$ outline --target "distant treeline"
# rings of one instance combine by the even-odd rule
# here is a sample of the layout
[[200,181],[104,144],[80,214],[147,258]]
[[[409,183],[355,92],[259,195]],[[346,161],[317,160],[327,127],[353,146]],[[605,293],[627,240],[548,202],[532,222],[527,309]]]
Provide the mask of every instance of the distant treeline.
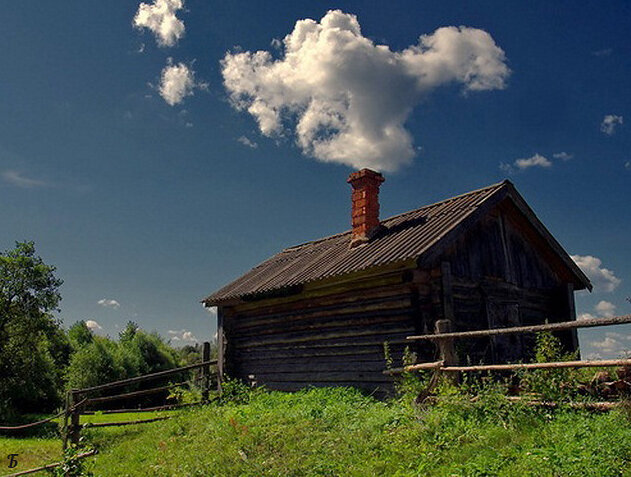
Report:
[[54,315],[61,299],[59,288],[63,282],[54,275],[55,267],[47,265],[37,256],[33,242],[16,243],[15,249],[0,253],[0,422],[6,422],[25,412],[50,412],[62,404],[65,389],[88,387],[111,381],[172,368],[199,361],[201,353],[200,345],[174,349],[157,333],[144,331],[130,321],[116,340],[95,335],[83,321],[78,321],[66,331],[61,326],[60,320]]

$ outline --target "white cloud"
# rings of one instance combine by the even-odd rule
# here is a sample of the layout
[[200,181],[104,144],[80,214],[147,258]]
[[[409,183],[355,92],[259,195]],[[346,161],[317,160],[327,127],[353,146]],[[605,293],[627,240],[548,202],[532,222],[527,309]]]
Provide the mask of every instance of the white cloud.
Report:
[[621,280],[615,276],[614,272],[602,266],[602,262],[599,258],[589,255],[585,256],[575,255],[570,256],[587,276],[593,285],[595,291],[613,292],[618,287],[621,282]]
[[552,166],[552,163],[549,159],[537,153],[529,158],[519,159],[515,160],[514,165],[521,170],[526,169],[532,167],[540,167],[547,168]]
[[511,164],[500,162],[500,169],[510,174],[514,173],[516,168],[519,170],[524,170],[533,167],[537,167],[548,168],[552,166],[552,162],[544,156],[536,153],[532,156],[528,158],[517,159]]
[[593,315],[589,313],[581,313],[577,318],[578,321],[588,320],[592,320],[597,318]]
[[623,117],[615,115],[606,115],[601,123],[600,130],[604,133],[608,135],[613,135],[615,132],[617,126],[623,124]]
[[600,356],[604,355],[608,355],[611,357],[619,357],[624,356],[629,353],[630,348],[628,343],[623,342],[629,339],[630,336],[626,336],[619,333],[606,333],[604,339],[599,341],[597,340],[591,342],[590,345],[598,350]]
[[185,32],[185,26],[183,22],[176,17],[176,13],[184,7],[183,0],[154,0],[153,4],[141,3],[133,20],[133,26],[139,29],[146,28],[153,32],[159,46],[167,47],[174,46],[178,40],[182,38]]
[[240,143],[250,148],[255,149],[258,147],[258,144],[247,137],[245,136],[241,136],[236,140]]
[[191,331],[184,329],[179,330],[168,330],[168,334],[170,335],[170,339],[173,341],[194,342],[198,342],[198,340]]
[[625,164],[625,168],[629,170],[631,170],[631,161],[627,161]]
[[85,323],[88,328],[93,331],[99,330],[103,329],[102,328],[99,323],[93,320],[87,320]]
[[194,95],[194,88],[204,89],[208,86],[204,83],[196,83],[194,76],[194,71],[183,63],[173,64],[169,57],[167,66],[162,70],[160,82],[158,89],[160,95],[169,105],[173,106],[182,102],[185,97]]
[[553,154],[553,158],[558,159],[565,161],[572,159],[574,156],[575,155],[562,151],[564,152],[555,153]]
[[510,70],[506,65],[504,52],[486,31],[465,27],[443,27],[428,35],[421,36],[418,43],[401,51],[393,51],[386,45],[378,45],[362,35],[356,16],[336,10],[327,13],[319,22],[311,19],[297,21],[292,32],[285,37],[277,59],[268,51],[227,53],[221,62],[224,84],[236,109],[248,111],[256,120],[262,134],[270,137],[281,136],[292,127],[298,145],[304,153],[322,161],[383,170],[392,170],[409,163],[415,154],[411,134],[403,127],[413,108],[433,89],[448,83],[462,83],[464,92],[503,89]]
[[615,314],[616,307],[613,303],[603,300],[594,307],[594,310],[600,315],[604,317],[613,317]]
[[117,300],[113,299],[101,299],[97,301],[97,305],[98,304],[104,307],[116,309],[120,308],[120,304]]
[[7,170],[2,173],[2,179],[6,182],[20,188],[29,188],[44,187],[48,185],[45,181],[38,180],[30,178],[25,176],[20,172],[13,170]]

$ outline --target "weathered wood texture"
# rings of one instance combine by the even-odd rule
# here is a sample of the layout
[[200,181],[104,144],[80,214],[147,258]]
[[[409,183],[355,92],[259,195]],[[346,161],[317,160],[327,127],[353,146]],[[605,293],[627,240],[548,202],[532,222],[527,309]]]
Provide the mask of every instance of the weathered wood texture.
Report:
[[382,374],[385,365],[384,342],[388,341],[391,354],[395,360],[401,360],[407,336],[415,331],[422,331],[418,322],[418,301],[416,285],[399,279],[394,286],[378,286],[368,292],[345,292],[325,297],[293,301],[284,305],[276,302],[269,306],[233,308],[223,313],[223,329],[226,341],[226,374],[278,390],[295,390],[305,386],[352,385],[370,392],[387,392],[392,386],[391,378]]
[[[467,331],[505,327],[540,324],[547,320],[551,322],[575,320],[572,288],[567,285],[565,270],[543,241],[513,206],[503,203],[461,236],[446,252],[442,260],[449,260],[451,279],[449,285],[453,303],[453,328],[457,331]],[[535,342],[534,335],[507,335],[465,341],[455,344],[461,362],[508,362],[531,357]],[[573,351],[578,347],[575,330],[557,332],[566,349]],[[437,289],[440,284],[444,287],[444,281],[435,271],[432,281],[433,289]],[[439,313],[446,307],[434,306],[434,314]],[[445,268],[442,264],[442,274]]]

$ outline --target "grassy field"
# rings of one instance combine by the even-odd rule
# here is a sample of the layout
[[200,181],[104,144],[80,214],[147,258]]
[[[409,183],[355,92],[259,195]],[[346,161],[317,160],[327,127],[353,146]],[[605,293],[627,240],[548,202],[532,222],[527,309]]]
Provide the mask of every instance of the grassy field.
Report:
[[[552,413],[507,403],[503,396],[490,393],[474,404],[457,390],[448,390],[428,409],[415,409],[408,400],[380,402],[351,389],[312,389],[293,394],[259,392],[240,396],[240,400],[175,411],[171,420],[135,426],[85,430],[89,444],[99,449],[99,454],[89,462],[88,469],[98,476],[337,476],[409,476],[418,475],[441,476],[523,475],[547,476],[631,476],[631,420],[623,410],[600,414],[560,409]],[[21,453],[22,462],[32,464],[59,459],[59,439],[0,439],[2,454]],[[116,416],[120,420],[148,418],[148,414]],[[89,417],[96,421],[111,420],[113,415]]]

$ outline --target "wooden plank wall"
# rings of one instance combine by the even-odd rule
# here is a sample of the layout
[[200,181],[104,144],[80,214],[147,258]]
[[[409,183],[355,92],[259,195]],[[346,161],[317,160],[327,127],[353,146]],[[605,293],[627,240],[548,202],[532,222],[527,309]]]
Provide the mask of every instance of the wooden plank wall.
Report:
[[308,385],[319,386],[349,385],[358,387],[370,392],[388,392],[392,386],[391,378],[382,374],[385,367],[383,344],[387,340],[396,365],[400,364],[406,336],[419,332],[418,291],[408,283],[365,290],[266,306],[262,303],[254,309],[250,305],[241,310],[237,307],[225,311],[223,322],[226,339],[226,374],[277,390],[296,390]]
[[[450,285],[453,303],[455,329],[463,331],[507,326],[540,324],[547,320],[551,322],[574,319],[572,292],[568,293],[568,286],[553,269],[546,255],[523,219],[502,209],[486,217],[466,234],[448,251],[443,259],[449,261],[452,277]],[[505,362],[529,358],[534,347],[535,335],[524,335],[499,338],[469,340],[458,345],[458,351],[461,361],[475,364],[481,362]],[[558,334],[568,350],[573,350],[577,348],[576,332]],[[438,266],[432,273],[431,289],[438,290],[442,285],[441,271]],[[438,306],[438,292],[434,291],[434,314],[442,315],[441,310],[445,307]]]

